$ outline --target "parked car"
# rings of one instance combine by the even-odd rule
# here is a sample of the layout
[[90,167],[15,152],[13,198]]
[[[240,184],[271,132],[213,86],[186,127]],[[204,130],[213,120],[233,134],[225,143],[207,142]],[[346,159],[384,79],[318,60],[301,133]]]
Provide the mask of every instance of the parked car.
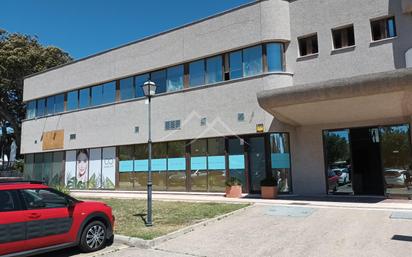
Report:
[[90,252],[100,250],[108,243],[113,243],[113,229],[115,217],[113,216],[111,207],[101,202],[91,202],[81,201],[42,184],[42,182],[36,182],[0,180],[0,256],[27,256],[51,251],[68,247],[77,246],[84,252]]
[[405,175],[407,171],[403,169],[389,168],[385,168],[384,172],[384,176],[387,187],[405,187],[405,181],[406,175]]
[[350,181],[349,170],[346,168],[336,168],[331,170],[334,172],[335,172],[335,174],[339,176],[339,182],[338,180],[339,185],[343,185],[349,183]]
[[338,189],[338,185],[339,177],[333,170],[329,169],[328,172],[328,185],[329,191],[331,191],[336,192]]

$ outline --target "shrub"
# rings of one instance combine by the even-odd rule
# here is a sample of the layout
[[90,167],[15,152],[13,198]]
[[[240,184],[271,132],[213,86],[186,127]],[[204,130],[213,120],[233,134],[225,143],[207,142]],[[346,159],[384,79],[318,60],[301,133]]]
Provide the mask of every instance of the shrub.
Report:
[[54,189],[55,189],[65,194],[70,195],[70,189],[68,187],[60,185],[56,185],[55,187],[54,185]]

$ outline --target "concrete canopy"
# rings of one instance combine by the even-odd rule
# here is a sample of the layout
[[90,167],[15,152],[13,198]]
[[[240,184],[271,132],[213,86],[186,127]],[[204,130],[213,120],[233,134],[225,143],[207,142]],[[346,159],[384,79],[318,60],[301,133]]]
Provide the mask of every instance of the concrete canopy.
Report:
[[289,124],[296,126],[351,122],[374,120],[402,117],[410,117],[412,114],[412,68],[396,70],[327,81],[310,84],[305,84],[259,92],[257,94],[259,105],[280,120]]

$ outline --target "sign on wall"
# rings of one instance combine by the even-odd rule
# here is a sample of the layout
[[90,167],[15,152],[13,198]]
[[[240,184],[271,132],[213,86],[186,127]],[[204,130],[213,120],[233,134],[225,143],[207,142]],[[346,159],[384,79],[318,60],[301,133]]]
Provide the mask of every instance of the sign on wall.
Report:
[[114,189],[115,187],[116,162],[116,148],[114,147],[109,147],[107,148],[103,148],[102,159],[102,188],[109,189]]
[[42,143],[43,141],[42,148],[44,150],[50,150],[59,149],[63,149],[64,145],[64,130],[56,130],[52,131],[44,132],[42,136]]

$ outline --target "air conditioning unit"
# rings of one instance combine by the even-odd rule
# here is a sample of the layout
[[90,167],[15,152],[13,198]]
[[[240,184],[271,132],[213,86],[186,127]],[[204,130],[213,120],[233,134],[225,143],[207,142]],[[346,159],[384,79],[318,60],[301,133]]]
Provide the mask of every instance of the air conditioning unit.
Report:
[[412,14],[412,0],[402,0],[402,10],[404,14]]

